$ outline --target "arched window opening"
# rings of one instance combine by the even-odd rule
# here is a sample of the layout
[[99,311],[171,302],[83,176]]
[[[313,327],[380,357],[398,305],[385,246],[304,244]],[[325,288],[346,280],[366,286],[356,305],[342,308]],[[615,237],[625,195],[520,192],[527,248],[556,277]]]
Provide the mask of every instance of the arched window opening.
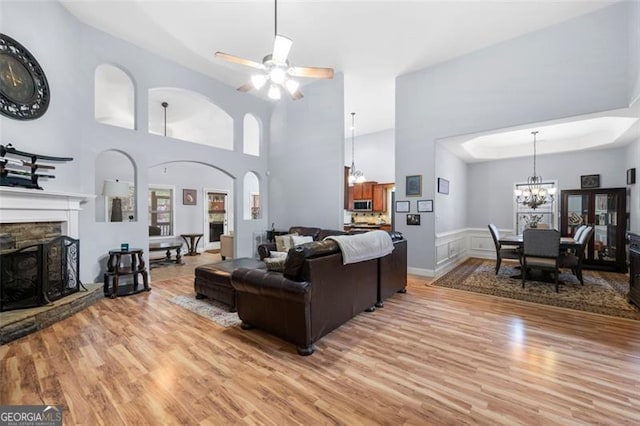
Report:
[[137,222],[136,207],[135,168],[130,159],[120,152],[110,150],[103,152],[97,156],[95,166],[95,192],[98,196],[96,198],[96,222]]
[[95,120],[101,123],[109,125],[131,129],[135,129],[135,90],[134,85],[130,77],[122,70],[115,66],[107,64],[102,64],[96,68],[94,76],[94,114]]
[[260,128],[259,123],[256,117],[251,114],[246,114],[244,118],[243,125],[243,152],[250,155],[259,156],[260,154]]
[[260,195],[259,184],[259,180],[256,174],[252,172],[247,172],[244,177],[243,200],[243,204],[244,220],[251,220],[260,219],[262,216]]
[[155,88],[149,90],[149,116],[148,129],[149,133],[201,144],[223,149],[233,150],[233,120],[231,116],[204,96],[196,92],[175,88]]

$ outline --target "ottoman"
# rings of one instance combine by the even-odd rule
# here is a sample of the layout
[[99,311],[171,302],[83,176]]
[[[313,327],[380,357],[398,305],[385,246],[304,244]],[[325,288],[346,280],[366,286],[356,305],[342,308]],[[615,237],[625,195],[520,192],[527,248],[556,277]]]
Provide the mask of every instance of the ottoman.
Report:
[[237,268],[266,269],[265,263],[259,260],[251,258],[237,258],[216,263],[198,266],[195,270],[194,289],[196,293],[196,298],[201,299],[206,297],[223,303],[229,306],[231,312],[235,312],[236,308],[235,291],[231,283],[231,273]]

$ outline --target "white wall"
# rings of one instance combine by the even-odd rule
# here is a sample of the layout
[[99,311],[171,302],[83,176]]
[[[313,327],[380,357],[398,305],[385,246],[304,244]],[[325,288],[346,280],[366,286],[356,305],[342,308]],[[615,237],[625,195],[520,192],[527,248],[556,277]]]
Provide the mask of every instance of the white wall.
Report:
[[343,225],[344,163],[344,94],[343,75],[338,73],[332,80],[319,81],[303,87],[305,97],[297,101],[286,101],[276,105],[271,124],[272,131],[269,155],[269,223],[275,223],[276,229],[286,229],[295,225],[315,226],[332,229],[341,229]]
[[[532,174],[532,160],[529,156],[520,158],[469,164],[467,184],[468,190],[468,203],[467,208],[468,226],[474,228],[485,228],[490,223],[494,223],[501,229],[514,229],[513,202],[513,183],[526,182],[527,177]],[[537,172],[545,180],[557,180],[559,191],[569,189],[580,189],[580,175],[600,174],[600,188],[619,188],[625,186],[626,178],[625,171],[621,165],[625,163],[626,148],[593,150],[541,156],[537,156]]]
[[[390,183],[395,182],[395,143],[394,138],[395,134],[393,129],[358,136],[356,132],[355,141],[355,163],[356,169],[361,170],[364,174],[367,181],[375,181],[379,183]],[[350,167],[352,160],[352,144],[351,137],[345,138],[345,166]],[[356,131],[357,129],[357,113],[356,115]]]
[[[95,218],[96,203],[92,200],[83,205],[80,220],[80,239],[88,243],[81,243],[81,280],[91,283],[100,276],[105,267],[107,251],[126,240],[133,246],[147,247],[148,239],[148,217],[139,213],[148,211],[148,170],[151,166],[172,161],[192,161],[219,167],[234,178],[234,194],[242,192],[241,178],[249,169],[263,175],[267,169],[267,158],[242,155],[242,121],[246,113],[251,113],[262,122],[263,136],[268,144],[271,103],[240,93],[226,85],[80,23],[57,2],[43,1],[2,1],[0,5],[4,33],[13,37],[29,49],[43,67],[51,87],[51,102],[48,111],[41,119],[26,122],[0,117],[2,141],[10,141],[20,149],[44,154],[75,157],[74,161],[56,166],[56,179],[47,183],[45,189],[93,194],[95,190],[94,166],[97,154],[112,148],[129,154],[134,167],[138,191],[137,202],[139,221],[127,223],[96,223]],[[146,125],[148,117],[148,88],[175,87],[201,93],[227,112],[234,120],[234,152],[149,134]],[[94,72],[97,66],[104,63],[114,64],[125,70],[133,79],[136,89],[136,131],[100,124],[94,121]],[[235,232],[238,257],[252,255],[252,236],[254,227],[267,228],[266,221],[239,221],[236,216]],[[194,188],[203,187],[196,172],[188,171],[186,176],[191,176]],[[234,211],[241,211],[240,197],[235,197]]]
[[627,186],[628,192],[627,202],[629,203],[628,210],[630,213],[630,224],[629,229],[636,232],[640,232],[640,134],[637,134],[636,141],[628,145],[624,151],[625,164],[625,169],[636,168],[636,184]]
[[630,79],[629,100],[629,104],[640,101],[640,1],[631,1],[628,17],[629,22],[628,25],[629,35],[628,39],[629,55],[629,73]]
[[[628,14],[632,4],[625,2],[615,4],[595,12],[488,48],[418,72],[398,77],[396,83],[396,177],[397,199],[404,199],[404,175],[423,174],[424,198],[435,198],[435,139],[484,131],[614,109],[628,107],[629,85],[629,23]],[[428,273],[434,271],[435,259],[434,247],[435,223],[434,218],[427,218],[420,227],[409,227],[396,220],[396,228],[405,233],[410,243],[409,266]],[[447,206],[435,202],[436,213]],[[491,192],[484,187],[482,193]]]
[[[467,200],[468,202],[467,167],[466,163],[439,145],[436,145],[436,155],[435,160],[436,172],[436,188],[437,186],[437,178],[443,178],[449,181],[449,194],[440,194],[436,189],[434,204],[434,213],[422,213],[423,217],[435,215],[436,227],[436,233],[440,233],[462,229],[467,227],[468,219]],[[469,214],[475,214],[475,210],[471,210]]]

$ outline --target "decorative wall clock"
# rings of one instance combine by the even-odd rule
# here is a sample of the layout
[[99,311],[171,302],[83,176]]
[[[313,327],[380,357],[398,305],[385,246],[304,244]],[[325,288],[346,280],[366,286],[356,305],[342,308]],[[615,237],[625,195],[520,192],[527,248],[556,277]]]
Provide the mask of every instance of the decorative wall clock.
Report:
[[50,91],[46,77],[40,65],[27,49],[15,40],[7,35],[0,33],[0,114],[19,120],[28,120],[40,118],[47,110],[50,98]]

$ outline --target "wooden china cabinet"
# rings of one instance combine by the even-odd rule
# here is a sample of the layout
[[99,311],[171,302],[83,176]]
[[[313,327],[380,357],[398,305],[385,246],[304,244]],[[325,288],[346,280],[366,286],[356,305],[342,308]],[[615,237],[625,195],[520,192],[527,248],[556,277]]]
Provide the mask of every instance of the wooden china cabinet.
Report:
[[561,214],[560,219],[562,235],[571,237],[580,225],[585,224],[594,227],[594,233],[585,256],[585,266],[594,269],[604,269],[627,272],[625,239],[626,225],[626,188],[616,188],[602,189],[593,189],[561,190]]

